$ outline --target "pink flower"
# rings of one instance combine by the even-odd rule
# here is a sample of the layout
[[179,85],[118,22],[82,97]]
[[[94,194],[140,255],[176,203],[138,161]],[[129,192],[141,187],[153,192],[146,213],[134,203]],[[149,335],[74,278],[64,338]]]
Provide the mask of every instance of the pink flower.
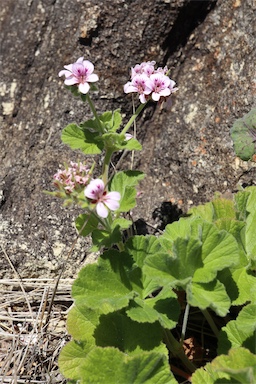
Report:
[[93,204],[96,204],[96,211],[99,216],[105,218],[107,217],[109,212],[108,209],[114,211],[118,209],[120,205],[119,202],[121,196],[119,192],[112,192],[106,193],[104,182],[100,179],[95,179],[90,182],[90,183],[85,189],[84,193],[87,198],[91,199]]
[[60,77],[64,75],[65,79],[64,83],[69,86],[73,85],[78,84],[78,88],[80,92],[84,94],[88,93],[90,87],[89,82],[95,82],[99,80],[98,75],[93,73],[94,69],[94,65],[90,61],[86,60],[81,56],[75,63],[64,66],[65,70],[61,70],[59,73]]
[[135,75],[130,82],[126,83],[124,86],[124,92],[127,93],[136,92],[140,94],[139,98],[142,104],[146,102],[146,95],[148,95],[151,93],[151,89],[147,86],[148,77],[144,74],[140,74],[142,75]]
[[156,70],[154,67],[156,62],[152,61],[150,62],[145,62],[138,64],[131,68],[131,80],[124,85],[124,93],[138,93],[141,103],[145,103],[150,97],[154,101],[162,103],[173,93],[179,89],[175,87],[175,82],[168,77],[169,70],[166,66],[163,68],[159,66]]
[[150,89],[152,93],[152,99],[155,101],[159,101],[159,100],[161,96],[166,97],[170,95],[171,91],[169,87],[171,82],[171,79],[167,76],[160,72],[157,73],[153,74],[152,74],[148,82],[148,86]]
[[60,190],[62,190],[68,195],[75,191],[79,193],[81,191],[81,187],[85,187],[89,183],[90,177],[90,169],[84,164],[80,163],[76,163],[71,161],[70,166],[65,169],[59,169],[54,176],[54,185]]
[[131,79],[133,79],[136,75],[145,73],[148,77],[155,72],[154,65],[156,64],[155,61],[150,61],[152,62],[143,62],[140,64],[136,64],[134,68],[133,66],[131,69]]

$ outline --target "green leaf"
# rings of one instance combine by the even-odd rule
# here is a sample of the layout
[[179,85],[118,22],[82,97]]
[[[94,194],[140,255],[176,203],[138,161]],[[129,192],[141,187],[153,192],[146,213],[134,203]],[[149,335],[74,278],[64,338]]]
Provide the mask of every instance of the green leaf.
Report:
[[239,248],[237,242],[234,237],[225,231],[219,231],[216,226],[210,223],[204,222],[202,226],[199,227],[201,233],[200,237],[202,242],[202,258],[204,267],[197,270],[194,275],[194,281],[201,282],[208,282],[214,279],[218,271],[222,270],[227,267],[232,267],[238,265],[240,258],[240,253]]
[[115,212],[127,212],[136,206],[136,197],[137,193],[135,188],[139,181],[144,178],[144,173],[137,171],[123,171],[115,174],[110,183],[110,191],[118,191],[121,195],[120,208]]
[[[122,120],[122,118],[119,110],[115,110],[114,112],[110,111],[107,111],[103,113],[103,114],[99,116],[99,120],[100,120],[105,131],[110,132],[114,132],[120,127]],[[81,128],[85,129],[89,129],[92,132],[98,132],[98,123],[96,119],[91,119],[86,121],[81,124]]]
[[104,112],[100,117],[100,119],[103,123],[105,128],[108,132],[116,132],[119,127],[120,127],[122,120],[121,114],[119,109],[113,112],[111,111]]
[[237,384],[237,382],[232,381],[232,383],[229,379],[229,375],[227,373],[221,372],[216,371],[210,363],[208,363],[203,367],[199,368],[193,373],[192,378],[192,383],[195,384]]
[[192,384],[200,384],[204,383],[211,384],[221,384],[228,383],[233,384],[237,383],[246,384],[254,384],[256,381],[256,356],[251,353],[251,352],[244,348],[236,348],[230,350],[228,355],[221,355],[217,357],[210,363],[206,364],[206,366],[196,370],[192,377]]
[[[232,301],[232,305],[242,305],[250,301],[256,301],[256,277],[249,274],[247,270],[243,267],[232,271],[232,277],[238,289],[239,294],[237,298],[236,299]],[[228,280],[227,283],[228,285]]]
[[151,298],[147,298],[144,300],[137,298],[130,302],[129,308],[126,312],[127,314],[132,320],[143,323],[149,322],[150,323],[159,322],[163,328],[170,329],[174,328],[178,321],[180,313],[180,307],[177,298],[176,294],[168,287],[164,287],[158,294]]
[[118,227],[122,229],[126,229],[130,228],[131,224],[132,226],[132,221],[121,217],[122,218],[118,218],[114,219],[111,225],[112,230],[113,229],[118,226]]
[[145,263],[143,270],[146,276],[159,284],[159,286],[164,286],[170,284],[173,286],[179,286],[185,288],[187,284],[191,281],[195,271],[203,265],[201,254],[201,243],[199,240],[191,238],[189,239],[177,238],[173,243],[170,251],[171,255],[165,254],[161,255],[161,257],[157,254],[149,256],[145,259]]
[[188,214],[194,216],[192,217],[196,217],[198,216],[205,220],[209,222],[213,222],[214,218],[214,208],[212,202],[208,202],[208,203],[194,207],[191,208],[188,212]]
[[[93,383],[98,384],[102,383],[114,384],[118,383],[133,384],[151,384],[155,383],[162,384],[177,384],[177,383],[170,371],[166,356],[155,352],[143,352],[138,356],[129,356],[112,347],[100,348],[102,347],[97,347],[89,353],[80,369],[81,384]],[[100,370],[99,367],[99,361],[100,363]]]
[[62,349],[58,361],[59,368],[61,373],[68,379],[77,380],[80,378],[80,367],[83,362],[87,356],[88,352],[95,347],[89,343],[84,342],[80,343],[73,341],[69,341]]
[[197,217],[180,218],[179,220],[167,225],[164,233],[161,237],[160,239],[163,246],[167,252],[170,248],[171,244],[178,238],[182,238],[186,239],[190,237],[192,233],[192,228],[196,228],[196,235],[194,236],[198,236],[198,225],[199,225],[204,222],[203,221],[202,219],[196,216]]
[[153,236],[134,236],[130,238],[129,238],[125,245],[125,248],[128,253],[132,256],[137,265],[141,268],[143,267],[145,258],[151,255],[154,255],[160,252],[161,252],[161,245],[157,237]]
[[208,283],[191,283],[191,285],[188,285],[186,290],[187,294],[187,301],[191,306],[198,307],[203,310],[207,308],[211,308],[216,313],[220,316],[226,316],[229,310],[231,303],[230,299],[226,291],[224,284],[217,280],[214,280]]
[[246,219],[248,215],[247,208],[247,202],[250,195],[250,194],[249,190],[247,193],[244,189],[243,191],[240,191],[234,195],[235,205],[236,210],[237,214],[237,218],[242,221],[246,221]]
[[113,244],[118,244],[122,239],[122,234],[119,226],[115,226],[111,233],[109,231],[101,229],[97,229],[92,232],[92,240],[93,244],[97,246],[100,249],[102,247],[110,248]]
[[235,348],[243,346],[246,346],[252,353],[256,353],[256,346],[255,342],[256,332],[256,304],[249,304],[241,310],[236,320],[229,321],[229,322],[226,326],[222,328],[219,338],[219,342],[218,351],[219,354],[228,352],[230,348]]
[[[111,265],[108,259],[104,260],[100,259],[97,263],[84,267],[79,273],[78,277],[73,284],[72,290],[72,294],[78,307],[81,304],[93,309],[100,310],[102,314],[112,312],[127,306],[130,300],[134,297],[134,293],[130,288],[125,286],[121,280],[119,275],[112,270]],[[126,256],[117,252],[120,258]]]
[[103,347],[115,347],[124,352],[130,355],[133,354],[139,354],[143,351],[155,350],[156,351],[166,353],[166,348],[162,341],[162,331],[161,326],[157,323],[151,324],[147,323],[141,324],[135,321],[133,321],[128,317],[121,313],[114,312],[109,314],[100,316],[100,321],[94,333],[95,341],[95,345]]
[[249,214],[248,215],[246,219],[245,238],[245,245],[246,251],[248,256],[255,265],[256,263],[256,238],[255,234],[256,222],[256,187],[249,187],[245,190],[251,193],[250,194],[247,201],[246,209]]
[[251,159],[255,152],[256,128],[256,108],[255,108],[241,118],[236,120],[231,129],[231,136],[234,144],[234,148],[237,156],[246,161]]
[[120,149],[124,150],[128,150],[130,151],[134,150],[139,151],[142,149],[142,146],[137,139],[133,138],[124,141],[121,145]]
[[[99,221],[95,215],[91,214],[81,214],[76,218],[75,222],[76,228],[78,232],[80,235],[85,237],[91,233],[98,227]],[[86,222],[86,226],[85,224]],[[83,227],[84,225],[84,229]]]
[[80,127],[73,123],[66,126],[62,132],[61,138],[63,143],[69,145],[71,149],[77,149],[81,150],[85,154],[97,154],[101,153],[104,147],[103,143],[97,132],[91,132],[85,129],[81,129]]
[[93,338],[94,331],[99,322],[100,311],[90,309],[81,302],[78,308],[75,304],[71,309],[68,314],[67,323],[67,328],[70,335],[76,340],[89,342],[90,344],[94,344],[94,336]]
[[236,348],[230,350],[228,356],[222,355],[216,358],[212,361],[212,365],[216,371],[226,372],[232,379],[236,380],[240,383],[245,384],[254,384],[256,381],[256,355],[253,354],[248,350],[244,348]]

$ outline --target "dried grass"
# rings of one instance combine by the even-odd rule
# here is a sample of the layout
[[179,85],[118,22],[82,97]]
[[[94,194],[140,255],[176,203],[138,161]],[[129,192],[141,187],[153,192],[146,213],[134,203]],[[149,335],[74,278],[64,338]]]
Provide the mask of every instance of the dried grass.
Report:
[[71,291],[72,279],[61,279],[60,276],[54,280],[49,278],[31,279],[21,279],[11,262],[3,247],[2,250],[12,269],[16,277],[12,279],[0,279],[0,383],[6,384],[31,383],[65,383],[65,380],[59,371],[57,362],[59,353],[64,344],[69,340],[66,330],[66,318],[68,310],[72,304]]
[[[57,359],[61,349],[68,339],[68,337],[65,327],[67,311],[72,303],[70,292],[72,283],[71,279],[60,279],[49,314],[49,306],[51,301],[51,297],[55,289],[56,283],[53,279],[22,279],[1,279],[0,285],[0,383],[64,383],[65,381],[58,371]],[[22,283],[23,290],[19,287]],[[26,300],[24,297],[25,292]]]

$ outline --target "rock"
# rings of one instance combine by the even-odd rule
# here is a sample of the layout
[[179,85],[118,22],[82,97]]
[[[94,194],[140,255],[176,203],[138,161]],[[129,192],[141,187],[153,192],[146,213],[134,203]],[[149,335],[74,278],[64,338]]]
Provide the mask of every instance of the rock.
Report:
[[[83,159],[83,155],[72,151],[60,142],[61,129],[70,122],[79,122],[91,117],[88,107],[63,88],[63,80],[58,78],[58,71],[82,55],[94,63],[96,73],[100,76],[99,91],[94,97],[98,111],[121,108],[125,122],[129,117],[132,107],[130,97],[123,94],[123,84],[127,81],[130,67],[142,61],[154,60],[161,66],[166,64],[172,69],[171,76],[178,84],[180,90],[173,98],[172,109],[160,111],[151,104],[137,123],[138,137],[143,144],[143,152],[136,154],[134,167],[143,170],[148,176],[139,188],[144,191],[133,214],[135,219],[141,218],[154,226],[157,218],[153,213],[166,206],[185,212],[189,206],[207,201],[213,197],[215,191],[235,192],[239,185],[255,185],[255,163],[238,161],[233,151],[230,130],[234,120],[250,110],[255,103],[255,33],[253,0],[200,1],[178,0],[90,1],[81,0],[77,2],[48,0],[40,1],[9,0],[1,9],[2,51],[2,75],[0,85],[2,115],[0,140],[1,144],[1,183],[0,188],[1,224],[0,239],[2,246],[21,275],[25,277],[56,275],[77,236],[72,220],[80,211],[74,208],[69,210],[61,206],[61,202],[43,193],[43,190],[50,190],[52,177],[61,164],[70,160]],[[87,239],[79,239],[66,264],[64,276],[74,276],[85,258],[89,244]],[[2,276],[11,274],[7,261],[2,266]],[[123,167],[131,161],[126,158]]]

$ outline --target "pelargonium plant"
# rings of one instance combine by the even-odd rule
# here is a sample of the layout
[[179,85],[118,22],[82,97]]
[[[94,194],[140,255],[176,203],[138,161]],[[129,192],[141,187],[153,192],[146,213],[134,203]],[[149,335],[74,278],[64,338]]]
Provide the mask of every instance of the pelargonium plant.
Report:
[[171,79],[167,68],[155,68],[155,62],[144,62],[131,68],[131,78],[124,86],[124,93],[137,93],[140,104],[127,123],[123,124],[120,110],[108,111],[99,115],[90,96],[98,79],[92,63],[81,57],[74,63],[66,65],[59,75],[65,77],[64,83],[71,92],[89,104],[93,117],[79,124],[73,123],[63,129],[62,142],[88,156],[103,154],[103,163],[101,174],[97,167],[86,165],[92,163],[91,158],[76,163],[72,162],[54,175],[55,196],[62,198],[65,204],[76,203],[82,211],[75,222],[78,233],[82,236],[92,235],[92,250],[100,252],[96,263],[84,266],[73,283],[72,292],[74,303],[68,314],[67,327],[72,339],[62,350],[59,359],[60,370],[70,383],[143,383],[172,384],[180,382],[207,383],[256,383],[255,333],[256,327],[256,235],[256,188],[250,187],[240,191],[229,201],[218,194],[212,202],[191,209],[186,216],[166,226],[163,234],[142,236],[134,234],[128,212],[136,206],[137,186],[145,175],[137,170],[125,170],[117,172],[111,168],[111,159],[115,152],[141,150],[141,145],[129,130],[138,116],[150,100],[160,104],[169,103],[171,95],[177,91],[176,83]]

